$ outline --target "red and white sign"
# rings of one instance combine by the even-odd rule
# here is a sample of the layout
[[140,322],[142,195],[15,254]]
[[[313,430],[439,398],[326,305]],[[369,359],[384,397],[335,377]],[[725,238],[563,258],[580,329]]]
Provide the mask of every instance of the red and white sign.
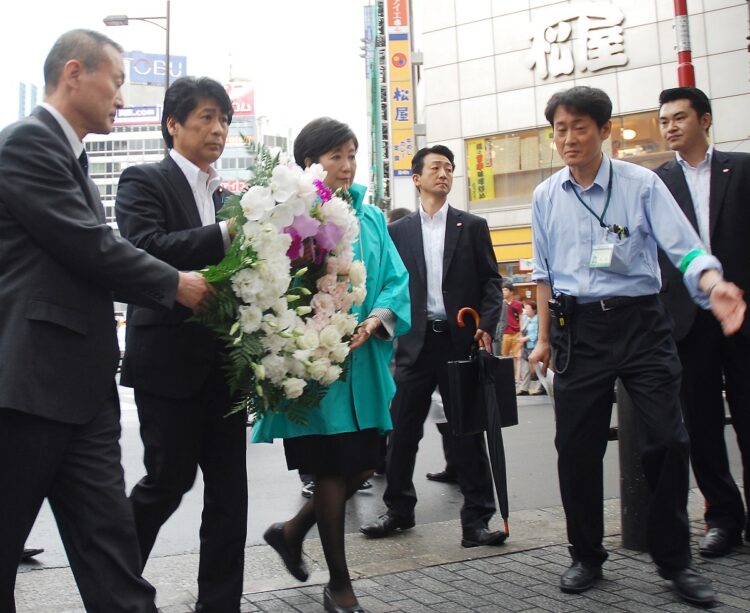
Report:
[[230,98],[233,108],[234,116],[253,116],[255,113],[254,100],[254,88],[251,81],[237,80],[233,80],[224,86]]

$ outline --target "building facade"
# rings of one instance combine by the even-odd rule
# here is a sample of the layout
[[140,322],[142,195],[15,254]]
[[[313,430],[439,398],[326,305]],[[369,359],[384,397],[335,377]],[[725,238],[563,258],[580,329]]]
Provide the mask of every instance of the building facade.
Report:
[[[606,145],[609,155],[653,168],[674,155],[666,150],[658,129],[658,94],[662,89],[677,86],[677,57],[673,0],[596,0],[592,1],[514,0],[430,0],[422,2],[419,22],[423,55],[424,119],[428,144],[444,143],[458,155],[451,204],[486,217],[491,229],[501,273],[522,286],[529,281],[531,252],[531,196],[535,186],[563,165],[552,142],[552,131],[542,112],[552,93],[579,84],[604,89],[613,101],[613,131]],[[689,26],[696,83],[712,100],[714,115],[712,142],[721,150],[750,151],[750,87],[747,43],[748,29],[748,6],[745,0],[688,0]],[[531,286],[520,292],[531,296]]]

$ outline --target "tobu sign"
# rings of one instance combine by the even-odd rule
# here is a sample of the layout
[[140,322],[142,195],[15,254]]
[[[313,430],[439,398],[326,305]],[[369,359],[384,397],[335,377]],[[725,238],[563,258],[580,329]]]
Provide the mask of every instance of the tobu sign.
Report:
[[[148,54],[137,51],[129,51],[125,57],[126,61],[129,65],[129,81],[133,83],[162,85],[165,81],[166,75],[166,57],[162,54]],[[170,82],[176,79],[187,75],[187,63],[186,56],[170,56]]]

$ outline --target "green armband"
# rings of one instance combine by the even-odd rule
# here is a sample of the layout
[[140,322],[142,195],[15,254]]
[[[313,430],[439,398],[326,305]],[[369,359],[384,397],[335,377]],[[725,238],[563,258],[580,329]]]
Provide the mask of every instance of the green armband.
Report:
[[684,275],[687,269],[693,260],[698,257],[702,255],[706,255],[705,251],[701,249],[694,249],[684,256],[678,265],[680,272]]

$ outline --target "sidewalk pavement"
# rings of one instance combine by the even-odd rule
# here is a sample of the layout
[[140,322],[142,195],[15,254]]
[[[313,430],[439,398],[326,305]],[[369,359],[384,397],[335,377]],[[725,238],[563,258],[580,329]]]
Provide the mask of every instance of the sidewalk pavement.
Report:
[[[605,544],[611,555],[604,567],[604,579],[583,595],[565,595],[558,589],[559,576],[570,563],[566,544],[564,515],[561,507],[513,512],[510,518],[511,536],[502,547],[461,548],[458,520],[421,525],[387,539],[369,540],[358,534],[347,534],[347,553],[355,590],[364,609],[370,613],[406,612],[411,613],[438,612],[444,613],[518,611],[533,612],[601,611],[668,612],[693,611],[692,607],[676,599],[669,583],[658,576],[648,555],[623,549],[620,543],[620,506],[618,498],[605,501]],[[246,548],[245,590],[241,612],[310,612],[322,610],[322,594],[327,575],[319,539],[305,540],[305,553],[312,576],[302,585],[287,574],[274,551],[265,545]],[[690,504],[695,564],[714,581],[720,602],[711,610],[717,613],[750,611],[750,546],[745,544],[727,557],[707,561],[697,556],[697,541],[702,531],[702,499],[697,491],[691,492]],[[20,566],[16,590],[17,613],[78,613],[84,611],[69,568],[49,568],[37,562]],[[150,559],[144,575],[156,586],[160,613],[188,613],[195,601],[198,554],[187,553]]]

